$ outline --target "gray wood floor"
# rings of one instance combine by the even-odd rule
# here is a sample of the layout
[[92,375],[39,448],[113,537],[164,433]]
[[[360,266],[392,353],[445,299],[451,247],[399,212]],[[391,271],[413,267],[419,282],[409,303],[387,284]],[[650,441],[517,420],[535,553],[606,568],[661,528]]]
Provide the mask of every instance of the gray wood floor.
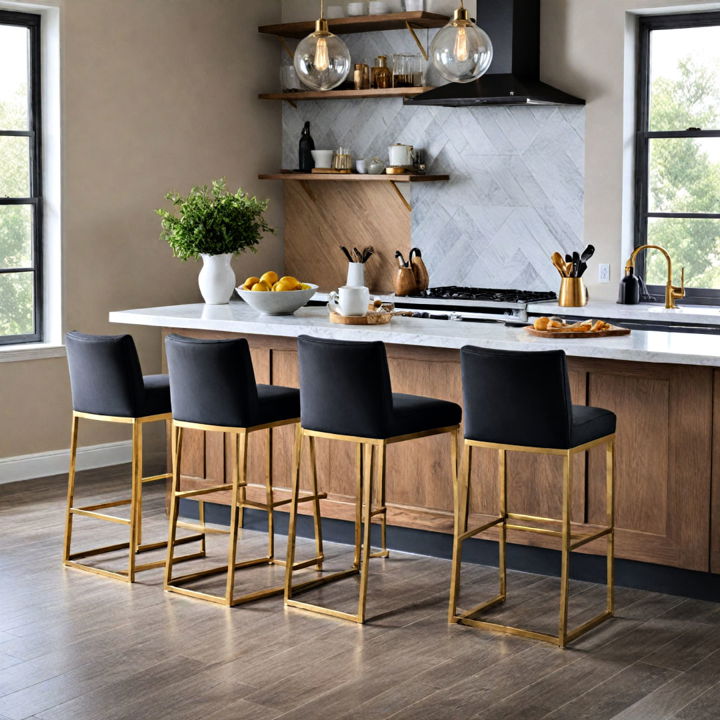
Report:
[[[395,552],[389,560],[373,560],[368,609],[373,619],[364,627],[283,607],[280,597],[230,609],[162,592],[160,569],[144,572],[134,587],[60,566],[65,477],[57,477],[0,486],[0,720],[35,717],[50,720],[174,719],[351,719],[539,719],[705,720],[720,718],[720,605],[628,589],[618,588],[618,617],[564,651],[533,641],[498,636],[446,623],[449,562]],[[552,578],[511,572],[509,588],[512,600],[498,615],[508,622],[552,632],[556,621],[558,581]],[[80,473],[81,500],[100,502],[116,498],[127,486],[127,467]],[[124,527],[78,518],[75,549],[124,540]],[[604,593],[597,586],[575,582],[571,621],[580,622],[601,608]],[[465,576],[469,605],[493,594],[496,570],[468,565]],[[146,492],[146,542],[166,533],[162,487]],[[349,611],[356,596],[356,580],[350,579],[305,596]],[[282,568],[264,567],[240,573],[237,588],[254,589],[282,582]],[[242,558],[263,554],[265,535],[245,530],[239,547]],[[327,544],[328,569],[344,567],[351,559],[349,547]],[[208,546],[214,564],[224,559],[224,536],[214,536]],[[313,544],[303,540],[299,549],[309,557]],[[278,539],[278,552],[284,556],[285,538]],[[205,587],[220,589],[222,577]],[[118,555],[108,565],[121,566]]]

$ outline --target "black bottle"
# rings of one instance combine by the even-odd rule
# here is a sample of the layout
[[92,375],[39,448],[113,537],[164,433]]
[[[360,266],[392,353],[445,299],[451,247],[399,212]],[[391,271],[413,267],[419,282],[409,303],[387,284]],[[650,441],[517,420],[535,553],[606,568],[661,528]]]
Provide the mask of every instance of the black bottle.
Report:
[[639,304],[640,300],[640,279],[634,274],[634,267],[631,266],[626,268],[626,274],[620,283],[618,303],[630,305]]
[[299,143],[299,171],[303,173],[310,173],[315,166],[311,151],[315,149],[315,145],[310,132],[310,122],[306,121],[304,125]]

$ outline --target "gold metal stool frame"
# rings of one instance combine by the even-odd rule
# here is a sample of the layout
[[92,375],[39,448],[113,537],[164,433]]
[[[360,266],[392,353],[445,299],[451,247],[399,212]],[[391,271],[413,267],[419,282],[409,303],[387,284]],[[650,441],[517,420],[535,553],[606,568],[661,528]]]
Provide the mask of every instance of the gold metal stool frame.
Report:
[[[451,434],[451,458],[453,483],[457,483],[457,462],[459,435],[459,426],[445,427],[384,439],[342,435],[310,430],[298,426],[294,448],[292,502],[288,535],[288,549],[285,588],[285,602],[287,606],[331,616],[361,624],[366,621],[366,605],[370,558],[389,558],[386,541],[387,535],[387,510],[385,498],[386,447],[390,444],[448,433]],[[315,450],[315,438],[321,438],[355,443],[357,447],[356,454],[356,483],[354,560],[351,568],[292,585],[292,571],[314,564],[308,561],[295,564],[297,505],[299,501],[299,484],[303,441],[306,436],[309,440],[310,459],[314,486],[317,489],[317,472]],[[346,578],[360,573],[360,583],[357,610],[355,614],[293,599],[293,594],[307,591],[324,584]],[[370,537],[372,519],[378,515],[381,519],[381,549],[376,553],[371,552]],[[379,490],[379,505],[373,509],[373,484],[376,480]],[[319,524],[316,517],[316,532]]]
[[[615,433],[570,449],[535,448],[465,440],[460,474],[454,488],[455,506],[455,524],[449,609],[449,622],[549,642],[562,648],[613,615],[614,611],[614,453]],[[561,587],[558,636],[476,619],[476,615],[505,601],[507,596],[506,567],[506,542],[508,529],[542,534],[561,538],[562,561],[561,566]],[[506,456],[507,451],[563,456],[562,520],[507,512],[507,479]],[[605,611],[568,632],[569,565],[571,552],[601,537],[607,537],[607,578]],[[606,526],[595,532],[584,535],[573,534],[571,526],[572,456],[606,443]],[[499,595],[466,611],[458,611],[457,604],[460,587],[460,574],[462,558],[462,542],[495,526],[499,529]],[[476,447],[498,450],[499,473],[500,517],[468,531],[472,451]],[[561,525],[561,530],[508,523],[508,519],[522,522]]]
[[[143,426],[150,422],[171,421],[171,413],[140,417],[110,416],[73,411],[71,428],[70,467],[69,465],[63,560],[65,566],[131,583],[135,581],[135,573],[164,566],[165,560],[136,564],[136,554],[165,548],[167,541],[142,544],[142,489],[144,484],[169,479],[172,475],[168,473],[143,478]],[[76,508],[74,502],[79,423],[80,419],[132,425],[132,469],[131,498]],[[75,515],[128,525],[130,537],[128,542],[101,547],[75,553],[71,552],[73,521]],[[102,554],[124,549],[129,549],[128,571],[111,571],[77,562],[78,559]],[[205,557],[205,535],[195,535],[177,539],[175,544],[179,545],[201,540],[201,551],[178,559],[184,561]],[[97,511],[130,504],[130,518],[123,518]]]
[[[238,597],[234,595],[235,570],[264,564],[285,565],[284,561],[275,558],[273,509],[291,503],[291,498],[275,501],[272,484],[272,428],[299,423],[299,417],[245,428],[235,428],[172,420],[173,478],[168,537],[168,554],[165,566],[164,590],[226,606],[232,606],[282,593],[284,589],[282,585],[249,593]],[[194,490],[180,491],[180,467],[182,455],[183,429],[191,429],[235,435],[236,458],[232,482]],[[229,535],[227,565],[220,566],[176,577],[172,577],[173,565],[179,561],[173,557],[173,549],[177,527]],[[178,521],[179,500],[228,490],[232,492],[230,525],[229,530],[206,528],[202,504],[200,510],[200,526]],[[268,512],[268,552],[266,556],[236,563],[238,533],[246,506]],[[266,493],[266,503],[261,503],[246,499],[248,439],[249,433],[267,430],[265,479]],[[306,567],[314,564],[321,570],[323,556],[319,501],[325,498],[327,494],[318,494],[316,481],[311,495],[303,496],[298,502],[312,501],[314,505],[317,556],[295,567]],[[221,596],[182,587],[184,583],[227,572],[227,577],[225,594]]]

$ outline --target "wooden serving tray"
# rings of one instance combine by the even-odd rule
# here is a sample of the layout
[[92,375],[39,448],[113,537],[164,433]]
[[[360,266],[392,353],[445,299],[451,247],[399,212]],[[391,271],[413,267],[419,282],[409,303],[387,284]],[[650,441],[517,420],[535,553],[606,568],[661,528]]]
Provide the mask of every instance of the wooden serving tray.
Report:
[[593,332],[564,331],[560,330],[550,331],[544,331],[538,330],[531,326],[524,327],[529,334],[539,337],[560,339],[591,338],[621,336],[629,335],[632,330],[612,325],[609,329]]
[[330,314],[330,320],[332,323],[349,325],[377,325],[388,324],[392,318],[392,313],[387,312],[381,313],[370,310],[366,316],[343,316],[333,310]]

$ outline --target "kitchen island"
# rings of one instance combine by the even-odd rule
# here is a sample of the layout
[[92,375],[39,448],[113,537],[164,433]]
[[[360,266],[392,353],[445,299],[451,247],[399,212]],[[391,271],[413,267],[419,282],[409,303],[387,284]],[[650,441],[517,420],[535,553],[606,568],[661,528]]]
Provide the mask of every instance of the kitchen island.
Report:
[[[715,335],[633,331],[631,336],[563,341],[532,337],[521,328],[497,323],[473,323],[397,317],[387,326],[346,326],[330,324],[325,308],[303,308],[290,317],[262,317],[241,302],[225,306],[187,305],[112,312],[109,320],[122,324],[153,326],[194,337],[246,337],[251,347],[257,382],[298,386],[296,337],[303,334],[339,339],[380,340],[386,342],[394,391],[436,397],[461,403],[459,348],[467,344],[502,349],[535,350],[562,348],[568,353],[573,402],[611,409],[618,415],[617,461],[617,557],[696,571],[720,571],[720,338]],[[447,438],[425,438],[409,447],[393,446],[388,453],[388,524],[443,533],[452,532],[452,487],[447,471]],[[508,456],[510,511],[534,515],[559,516],[561,491],[559,459],[515,454]],[[353,448],[342,443],[318,442],[318,461],[322,487],[329,493],[323,509],[324,515],[349,521],[354,517]],[[234,462],[231,447],[217,434],[193,433],[189,437],[182,464],[183,483],[190,490],[226,480]],[[601,451],[592,450],[587,457],[576,460],[572,519],[578,530],[590,531],[604,522],[604,459]],[[492,513],[497,504],[495,456],[484,450],[473,465],[473,511],[479,521]],[[292,428],[279,428],[273,432],[274,485],[280,489],[289,487]],[[264,471],[262,438],[252,438],[250,476],[259,500]],[[514,543],[553,546],[545,537],[516,532],[509,537]],[[601,554],[605,548],[600,543],[586,547],[585,552]]]

